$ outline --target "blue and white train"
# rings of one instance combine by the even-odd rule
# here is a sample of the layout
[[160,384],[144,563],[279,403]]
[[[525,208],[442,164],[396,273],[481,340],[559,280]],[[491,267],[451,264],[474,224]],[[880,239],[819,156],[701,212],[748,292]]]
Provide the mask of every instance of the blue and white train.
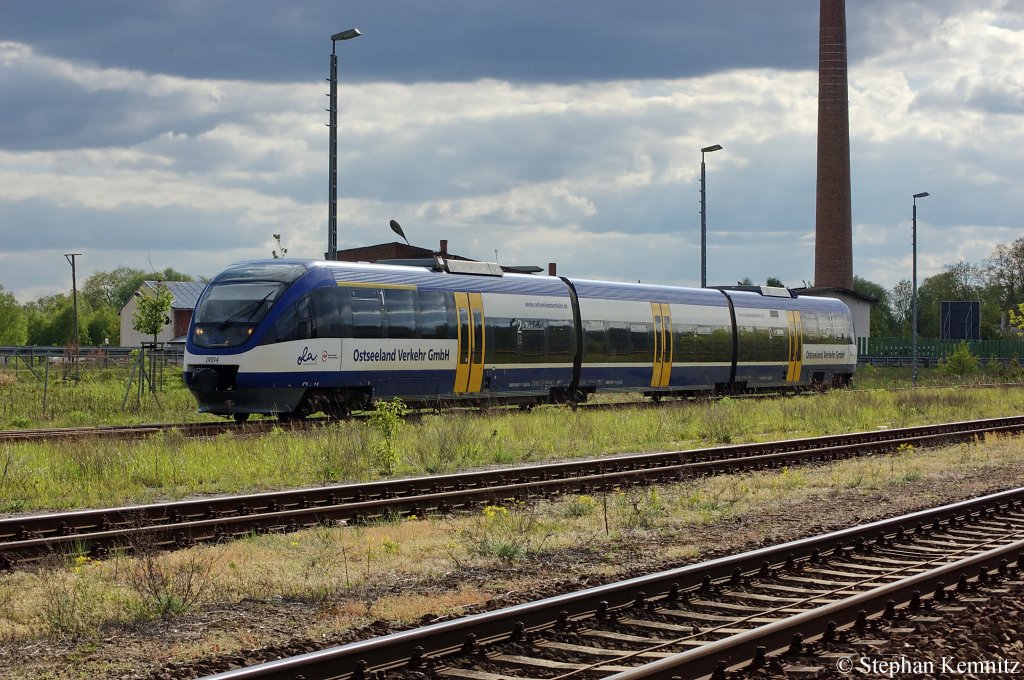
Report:
[[851,314],[843,302],[830,298],[799,296],[785,288],[747,287],[694,289],[506,273],[495,264],[436,259],[433,267],[296,260],[249,261],[232,265],[210,282],[197,303],[186,343],[185,379],[201,410],[243,420],[253,413],[274,414],[285,420],[322,411],[337,417],[396,396],[413,405],[579,402],[598,392],[640,392],[655,399],[699,393],[735,393],[849,385],[856,366],[856,350]]

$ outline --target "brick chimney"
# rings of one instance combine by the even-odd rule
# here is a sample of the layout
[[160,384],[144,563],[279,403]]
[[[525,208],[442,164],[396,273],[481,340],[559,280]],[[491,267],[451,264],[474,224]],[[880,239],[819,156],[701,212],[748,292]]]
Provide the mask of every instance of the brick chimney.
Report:
[[444,255],[448,255],[448,243],[447,239],[441,239],[439,247],[439,254]]
[[845,0],[820,0],[818,124],[817,138],[816,225],[814,286],[853,289],[853,284],[849,125]]
[[557,276],[557,263],[548,263],[548,276]]

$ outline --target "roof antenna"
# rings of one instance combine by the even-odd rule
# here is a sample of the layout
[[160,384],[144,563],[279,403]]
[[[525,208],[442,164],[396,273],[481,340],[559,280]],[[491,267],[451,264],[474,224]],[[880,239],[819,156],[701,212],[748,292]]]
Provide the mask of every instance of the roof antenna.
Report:
[[392,219],[390,222],[390,227],[392,230],[394,232],[405,240],[407,244],[411,246],[400,225],[396,220]]

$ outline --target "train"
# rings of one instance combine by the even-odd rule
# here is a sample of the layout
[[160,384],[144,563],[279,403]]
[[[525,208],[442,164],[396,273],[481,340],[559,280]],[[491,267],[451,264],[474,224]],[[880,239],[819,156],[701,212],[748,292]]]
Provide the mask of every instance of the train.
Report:
[[201,411],[244,421],[252,414],[274,415],[284,421],[320,413],[339,418],[383,400],[399,398],[412,407],[529,405],[557,402],[582,403],[597,393],[636,392],[656,400],[705,394],[736,394],[771,390],[785,392],[850,385],[857,363],[853,319],[847,306],[838,299],[800,295],[788,288],[750,286],[687,288],[508,272],[494,263],[436,258],[428,266],[287,259],[245,261],[231,265],[212,279],[198,299],[185,343],[184,378]]

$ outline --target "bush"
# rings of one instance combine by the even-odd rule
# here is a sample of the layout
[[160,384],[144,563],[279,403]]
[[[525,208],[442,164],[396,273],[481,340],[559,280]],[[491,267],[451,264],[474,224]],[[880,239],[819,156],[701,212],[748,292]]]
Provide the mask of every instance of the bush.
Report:
[[957,377],[962,377],[976,374],[979,370],[979,360],[971,351],[968,343],[965,340],[957,345],[955,349],[949,356],[947,360],[941,365],[940,370],[945,374]]

